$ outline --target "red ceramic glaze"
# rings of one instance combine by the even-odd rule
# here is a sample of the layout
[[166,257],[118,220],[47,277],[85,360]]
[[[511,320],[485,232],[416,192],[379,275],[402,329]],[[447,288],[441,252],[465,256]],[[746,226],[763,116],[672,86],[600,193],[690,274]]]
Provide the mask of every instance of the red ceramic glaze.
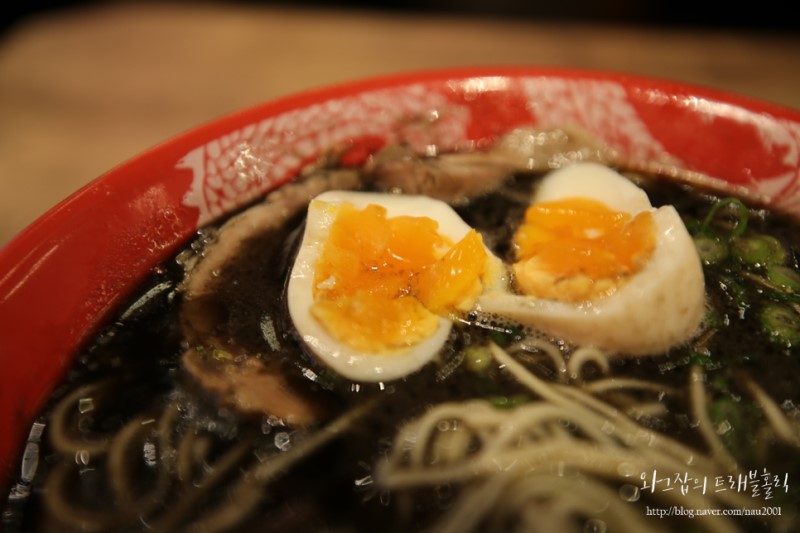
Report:
[[345,151],[345,163],[357,165],[385,143],[401,140],[423,149],[431,143],[443,149],[480,146],[518,125],[554,126],[576,124],[616,152],[621,160],[668,172],[678,172],[796,214],[800,213],[800,112],[704,88],[666,81],[610,73],[524,67],[520,68],[480,68],[414,73],[364,80],[291,96],[221,118],[162,144],[108,172],[52,209],[0,250],[0,442],[0,495],[5,495],[19,469],[18,457],[31,423],[78,350],[155,265],[171,256],[201,226],[291,178],[298,168],[332,146]]

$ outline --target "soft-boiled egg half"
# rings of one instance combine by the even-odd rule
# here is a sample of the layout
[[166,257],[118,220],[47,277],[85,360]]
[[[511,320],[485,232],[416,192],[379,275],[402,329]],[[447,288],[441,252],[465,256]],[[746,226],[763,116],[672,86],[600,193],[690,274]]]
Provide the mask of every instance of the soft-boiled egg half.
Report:
[[645,192],[617,172],[598,164],[581,163],[549,173],[540,184],[515,236],[516,259],[512,267],[514,291],[496,291],[483,295],[478,302],[478,310],[509,318],[579,345],[590,345],[620,354],[639,355],[660,353],[689,339],[697,330],[704,316],[705,297],[702,267],[693,242],[677,212],[671,205],[653,209]]
[[287,294],[290,315],[301,338],[318,359],[344,377],[361,382],[378,382],[392,380],[414,372],[428,362],[439,352],[450,333],[453,314],[470,309],[486,288],[502,283],[503,265],[483,244],[481,236],[466,224],[448,204],[427,197],[346,191],[328,191],[310,201],[303,239],[289,279]]

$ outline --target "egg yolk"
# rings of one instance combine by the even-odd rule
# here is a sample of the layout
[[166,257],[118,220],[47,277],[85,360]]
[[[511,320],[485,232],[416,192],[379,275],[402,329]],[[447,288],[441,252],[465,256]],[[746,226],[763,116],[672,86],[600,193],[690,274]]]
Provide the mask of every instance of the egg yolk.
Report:
[[471,304],[481,290],[481,279],[488,259],[480,235],[472,230],[456,244],[438,232],[438,222],[428,217],[402,216],[387,218],[386,209],[378,205],[370,205],[360,210],[347,203],[338,206],[327,238],[315,267],[313,316],[322,323],[333,337],[355,349],[377,352],[413,345],[433,334],[439,326],[439,316]]
[[524,294],[550,299],[573,302],[586,301],[610,295],[630,277],[641,269],[652,255],[656,241],[655,223],[650,212],[642,212],[636,215],[615,211],[600,202],[591,199],[575,197],[532,205],[526,212],[524,221],[515,236],[517,260],[513,268],[518,287]]

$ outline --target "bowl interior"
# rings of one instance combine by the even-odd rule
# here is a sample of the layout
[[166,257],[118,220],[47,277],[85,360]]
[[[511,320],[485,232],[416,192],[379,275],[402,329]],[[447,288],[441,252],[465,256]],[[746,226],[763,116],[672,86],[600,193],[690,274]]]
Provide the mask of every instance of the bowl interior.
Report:
[[529,68],[484,68],[414,73],[360,81],[288,97],[224,117],[171,140],[113,169],[48,212],[0,251],[0,323],[2,327],[4,372],[0,373],[0,460],[4,493],[15,471],[19,452],[31,422],[70,363],[72,355],[88,339],[154,265],[168,258],[201,226],[245,204],[291,178],[305,164],[332,147],[347,147],[346,153],[355,163],[386,143],[398,141],[445,150],[477,147],[518,126],[578,127],[611,149],[620,163],[679,177],[737,194],[790,213],[800,214],[800,112],[680,83],[608,73]]

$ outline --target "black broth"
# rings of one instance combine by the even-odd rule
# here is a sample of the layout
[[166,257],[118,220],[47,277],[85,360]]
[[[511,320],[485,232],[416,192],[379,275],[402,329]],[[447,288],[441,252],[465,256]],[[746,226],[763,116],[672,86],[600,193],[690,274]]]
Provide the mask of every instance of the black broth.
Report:
[[[267,356],[290,360],[288,368],[300,378],[304,369],[314,368],[340,412],[375,397],[378,403],[367,417],[268,485],[259,504],[235,530],[315,531],[410,531],[424,529],[459,496],[458,485],[393,494],[376,488],[370,476],[375,461],[387,453],[398,426],[422,413],[427,406],[446,401],[526,395],[525,389],[496,368],[479,376],[459,365],[464,346],[490,337],[502,344],[522,334],[514,325],[472,317],[456,327],[438,365],[433,363],[409,377],[381,386],[346,383],[314,366],[298,346],[282,299],[285,277],[303,220],[297,217],[287,228],[254,237],[242,259],[220,274],[224,278],[220,327],[253,353],[270,353],[260,327],[267,308],[280,336],[282,349]],[[69,531],[44,505],[46,480],[59,466],[67,463],[74,481],[63,498],[88,504],[97,501],[102,512],[112,512],[117,503],[109,500],[109,482],[101,464],[92,458],[62,457],[48,440],[48,415],[61,398],[84,384],[111,380],[111,389],[125,394],[98,394],[91,409],[77,416],[74,423],[91,435],[118,432],[133,416],[155,417],[170,404],[180,409],[174,432],[196,432],[211,443],[205,463],[209,469],[239,443],[250,443],[237,468],[205,494],[191,496],[196,510],[213,507],[228,498],[236,472],[290,443],[301,442],[305,433],[266,419],[256,419],[217,409],[213,401],[183,383],[179,357],[185,347],[179,324],[181,267],[172,260],[156,269],[125,311],[82,351],[39,421],[46,425],[41,447],[39,467],[27,497],[14,488],[2,520],[7,531]],[[737,264],[732,261],[705,268],[707,292],[720,331],[703,343],[703,354],[692,344],[655,357],[614,360],[612,375],[652,379],[667,386],[684,387],[692,364],[702,364],[706,370],[713,407],[737,422],[724,441],[745,468],[788,474],[790,491],[777,493],[774,502],[786,514],[795,513],[799,497],[793,483],[800,475],[800,453],[776,442],[762,442],[751,431],[764,414],[741,390],[741,374],[749,375],[794,417],[800,402],[796,379],[800,372],[797,349],[769,342],[754,317],[765,304],[762,290],[742,282],[746,303],[732,297],[728,281],[737,277]],[[498,255],[507,258],[511,252],[508,242],[526,206],[522,201],[538,177],[518,175],[503,189],[477,199],[458,210],[467,223],[479,230]],[[654,205],[673,204],[688,223],[703,220],[717,198],[712,194],[662,179],[648,178],[640,181]],[[796,221],[759,209],[750,209],[749,231],[775,235],[790,251],[789,263],[796,269],[800,235]],[[668,415],[650,420],[651,427],[703,450],[690,419],[684,397],[670,402]],[[176,507],[191,489],[191,481],[184,487],[175,482],[147,517],[113,525],[115,530],[140,531]],[[131,450],[138,481],[132,491],[140,494],[153,489],[161,466],[142,458],[142,450]],[[766,522],[756,517],[736,522],[748,531],[769,531]],[[172,525],[182,526],[193,520],[189,516],[176,518]],[[550,370],[537,365],[532,370],[545,377]],[[674,527],[690,526],[694,523],[677,520]],[[639,504],[644,515],[645,498]]]

